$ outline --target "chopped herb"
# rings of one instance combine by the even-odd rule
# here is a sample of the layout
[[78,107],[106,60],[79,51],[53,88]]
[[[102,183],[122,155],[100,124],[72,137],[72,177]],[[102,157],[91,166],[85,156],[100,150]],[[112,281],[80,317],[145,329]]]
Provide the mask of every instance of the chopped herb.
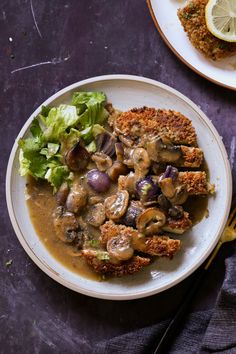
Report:
[[182,16],[184,18],[188,20],[191,19],[191,14],[187,13],[183,13]]
[[12,265],[13,261],[11,258],[10,260],[9,260],[5,262],[5,266],[8,267]]
[[91,246],[95,248],[99,246],[99,241],[97,239],[93,239],[89,241],[90,246]]
[[110,258],[108,252],[102,251],[98,251],[96,255],[97,259],[100,260],[109,260]]

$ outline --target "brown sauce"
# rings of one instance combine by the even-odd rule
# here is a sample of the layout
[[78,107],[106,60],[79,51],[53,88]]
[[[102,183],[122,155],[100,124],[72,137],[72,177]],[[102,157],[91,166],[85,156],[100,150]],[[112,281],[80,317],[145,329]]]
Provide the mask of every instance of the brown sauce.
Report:
[[53,212],[56,207],[56,201],[52,194],[52,188],[46,183],[37,181],[30,177],[27,184],[27,194],[30,196],[27,200],[27,204],[31,220],[35,230],[40,239],[50,253],[55,258],[67,268],[74,272],[79,274],[84,277],[95,280],[100,280],[101,276],[97,274],[91,269],[89,267],[83,258],[79,256],[72,256],[73,249],[71,246],[64,243],[57,238],[55,234],[52,219]]
[[[37,234],[44,245],[53,256],[55,258],[66,267],[72,271],[86,278],[97,280],[101,280],[101,276],[96,274],[87,264],[83,258],[78,255],[74,256],[72,246],[65,244],[56,237],[53,226],[52,217],[53,212],[56,207],[56,201],[52,193],[52,188],[45,182],[37,181],[30,177],[27,184],[27,193],[29,197],[27,201],[30,217]],[[208,196],[195,196],[193,197],[189,197],[187,201],[184,205],[184,209],[190,214],[190,217],[194,224],[200,222],[203,218],[207,216],[207,212]],[[110,195],[115,193],[115,187],[113,186],[106,195]],[[100,234],[97,232],[97,237]]]

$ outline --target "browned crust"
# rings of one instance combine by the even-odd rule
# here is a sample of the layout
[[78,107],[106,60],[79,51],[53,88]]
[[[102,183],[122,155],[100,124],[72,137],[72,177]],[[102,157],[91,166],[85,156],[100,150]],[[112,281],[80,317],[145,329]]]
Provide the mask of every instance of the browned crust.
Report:
[[192,147],[187,147],[182,145],[180,148],[181,148],[182,156],[182,162],[180,165],[181,167],[185,167],[189,168],[189,167],[193,168],[197,168],[201,166],[203,159],[203,152],[201,149]]
[[173,258],[174,254],[180,249],[180,244],[181,244],[180,240],[177,240],[171,239],[167,236],[154,236],[152,237],[148,237],[146,241],[145,242],[145,253],[146,253],[152,256],[156,256]]
[[206,173],[203,171],[198,171],[196,172],[190,171],[186,172],[179,172],[178,178],[178,182],[186,186],[186,189],[189,195],[201,195],[208,194],[208,186]]
[[149,255],[154,256],[167,257],[172,258],[177,251],[180,247],[180,241],[171,239],[167,236],[157,236],[157,235],[150,237],[146,237],[142,236],[139,232],[131,227],[127,227],[123,225],[117,225],[110,221],[109,221],[100,227],[101,231],[100,241],[103,246],[105,246],[108,240],[119,235],[123,235],[132,239],[132,243],[133,247],[136,251],[145,253]]
[[143,107],[138,109],[136,108],[126,112],[124,112],[115,120],[115,130],[119,135],[129,137],[134,144],[137,144],[137,140],[141,140],[144,136],[165,135],[172,143],[177,144],[196,145],[197,143],[195,130],[190,120],[181,113],[171,110],[159,109]]
[[203,53],[207,57],[214,60],[218,60],[222,58],[226,57],[230,55],[236,51],[236,44],[227,42],[219,39],[209,32],[206,24],[205,15],[205,7],[209,0],[192,0],[183,8],[178,10],[178,16],[183,27],[189,38],[189,39],[195,48]]
[[164,228],[165,231],[181,234],[188,230],[188,229],[192,227],[192,222],[189,217],[189,213],[185,212],[184,213],[183,217],[179,219],[175,219],[168,217],[165,225]]
[[119,225],[111,221],[108,221],[100,227],[101,234],[99,239],[100,243],[104,246],[107,244],[108,240],[112,238],[117,236],[122,235],[132,238],[137,236],[139,232],[131,227],[128,227],[124,225],[119,224]]
[[117,277],[121,277],[125,275],[129,275],[138,272],[144,267],[150,264],[150,260],[151,259],[138,256],[134,256],[128,261],[124,262],[121,264],[114,264],[108,261],[104,260],[99,260],[93,252],[85,252],[84,250],[83,255],[90,267],[91,266],[92,267],[94,271],[100,274],[109,275]]

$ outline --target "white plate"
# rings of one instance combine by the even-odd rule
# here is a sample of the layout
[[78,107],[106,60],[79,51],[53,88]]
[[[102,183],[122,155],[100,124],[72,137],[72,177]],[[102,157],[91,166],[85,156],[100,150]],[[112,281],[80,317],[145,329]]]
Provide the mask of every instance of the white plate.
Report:
[[106,93],[108,99],[117,109],[126,110],[135,107],[145,106],[174,109],[181,112],[192,120],[197,132],[199,144],[204,151],[211,175],[211,182],[216,184],[216,196],[209,199],[209,216],[187,233],[181,237],[183,243],[181,250],[172,260],[166,259],[159,259],[139,273],[135,275],[103,282],[98,282],[81,277],[66,268],[54,258],[50,254],[37,236],[30,220],[24,195],[25,180],[18,173],[19,164],[18,159],[19,150],[17,144],[17,140],[26,134],[32,120],[40,112],[41,106],[28,119],[20,132],[13,147],[9,161],[6,180],[6,192],[9,214],[17,237],[27,253],[40,268],[51,277],[65,286],[78,292],[95,297],[118,300],[140,298],[160,292],[178,283],[192,273],[206,258],[214,248],[227,220],[231,200],[232,186],[231,173],[225,149],[221,139],[212,124],[200,109],[187,98],[170,87],[149,79],[126,75],[108,75],[93,78],[76,83],[60,91],[45,101],[42,105],[56,105],[69,102],[73,91],[81,90],[90,91],[102,91]]
[[206,58],[198,51],[192,45],[182,27],[177,15],[178,8],[183,7],[186,1],[172,0],[147,0],[151,15],[156,26],[160,34],[170,48],[177,56],[181,60],[194,71],[211,81],[222,86],[235,90],[236,90],[236,55],[224,59],[217,62]]

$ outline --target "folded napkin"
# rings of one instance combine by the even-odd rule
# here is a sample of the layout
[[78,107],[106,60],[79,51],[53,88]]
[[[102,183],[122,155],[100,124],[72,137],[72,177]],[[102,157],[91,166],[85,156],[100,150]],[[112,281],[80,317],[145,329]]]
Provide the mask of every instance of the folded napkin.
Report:
[[[197,311],[190,314],[185,319],[182,327],[173,339],[168,353],[184,354],[193,353],[199,353],[203,354],[208,353],[236,354],[236,252],[235,252],[225,261],[226,267],[226,271],[225,278],[214,308],[206,311]],[[170,321],[164,321],[153,326],[142,328],[132,332],[104,341],[99,342],[94,349],[93,354],[149,354],[153,353],[157,344],[169,322]],[[224,247],[233,247],[236,251],[235,242]]]

